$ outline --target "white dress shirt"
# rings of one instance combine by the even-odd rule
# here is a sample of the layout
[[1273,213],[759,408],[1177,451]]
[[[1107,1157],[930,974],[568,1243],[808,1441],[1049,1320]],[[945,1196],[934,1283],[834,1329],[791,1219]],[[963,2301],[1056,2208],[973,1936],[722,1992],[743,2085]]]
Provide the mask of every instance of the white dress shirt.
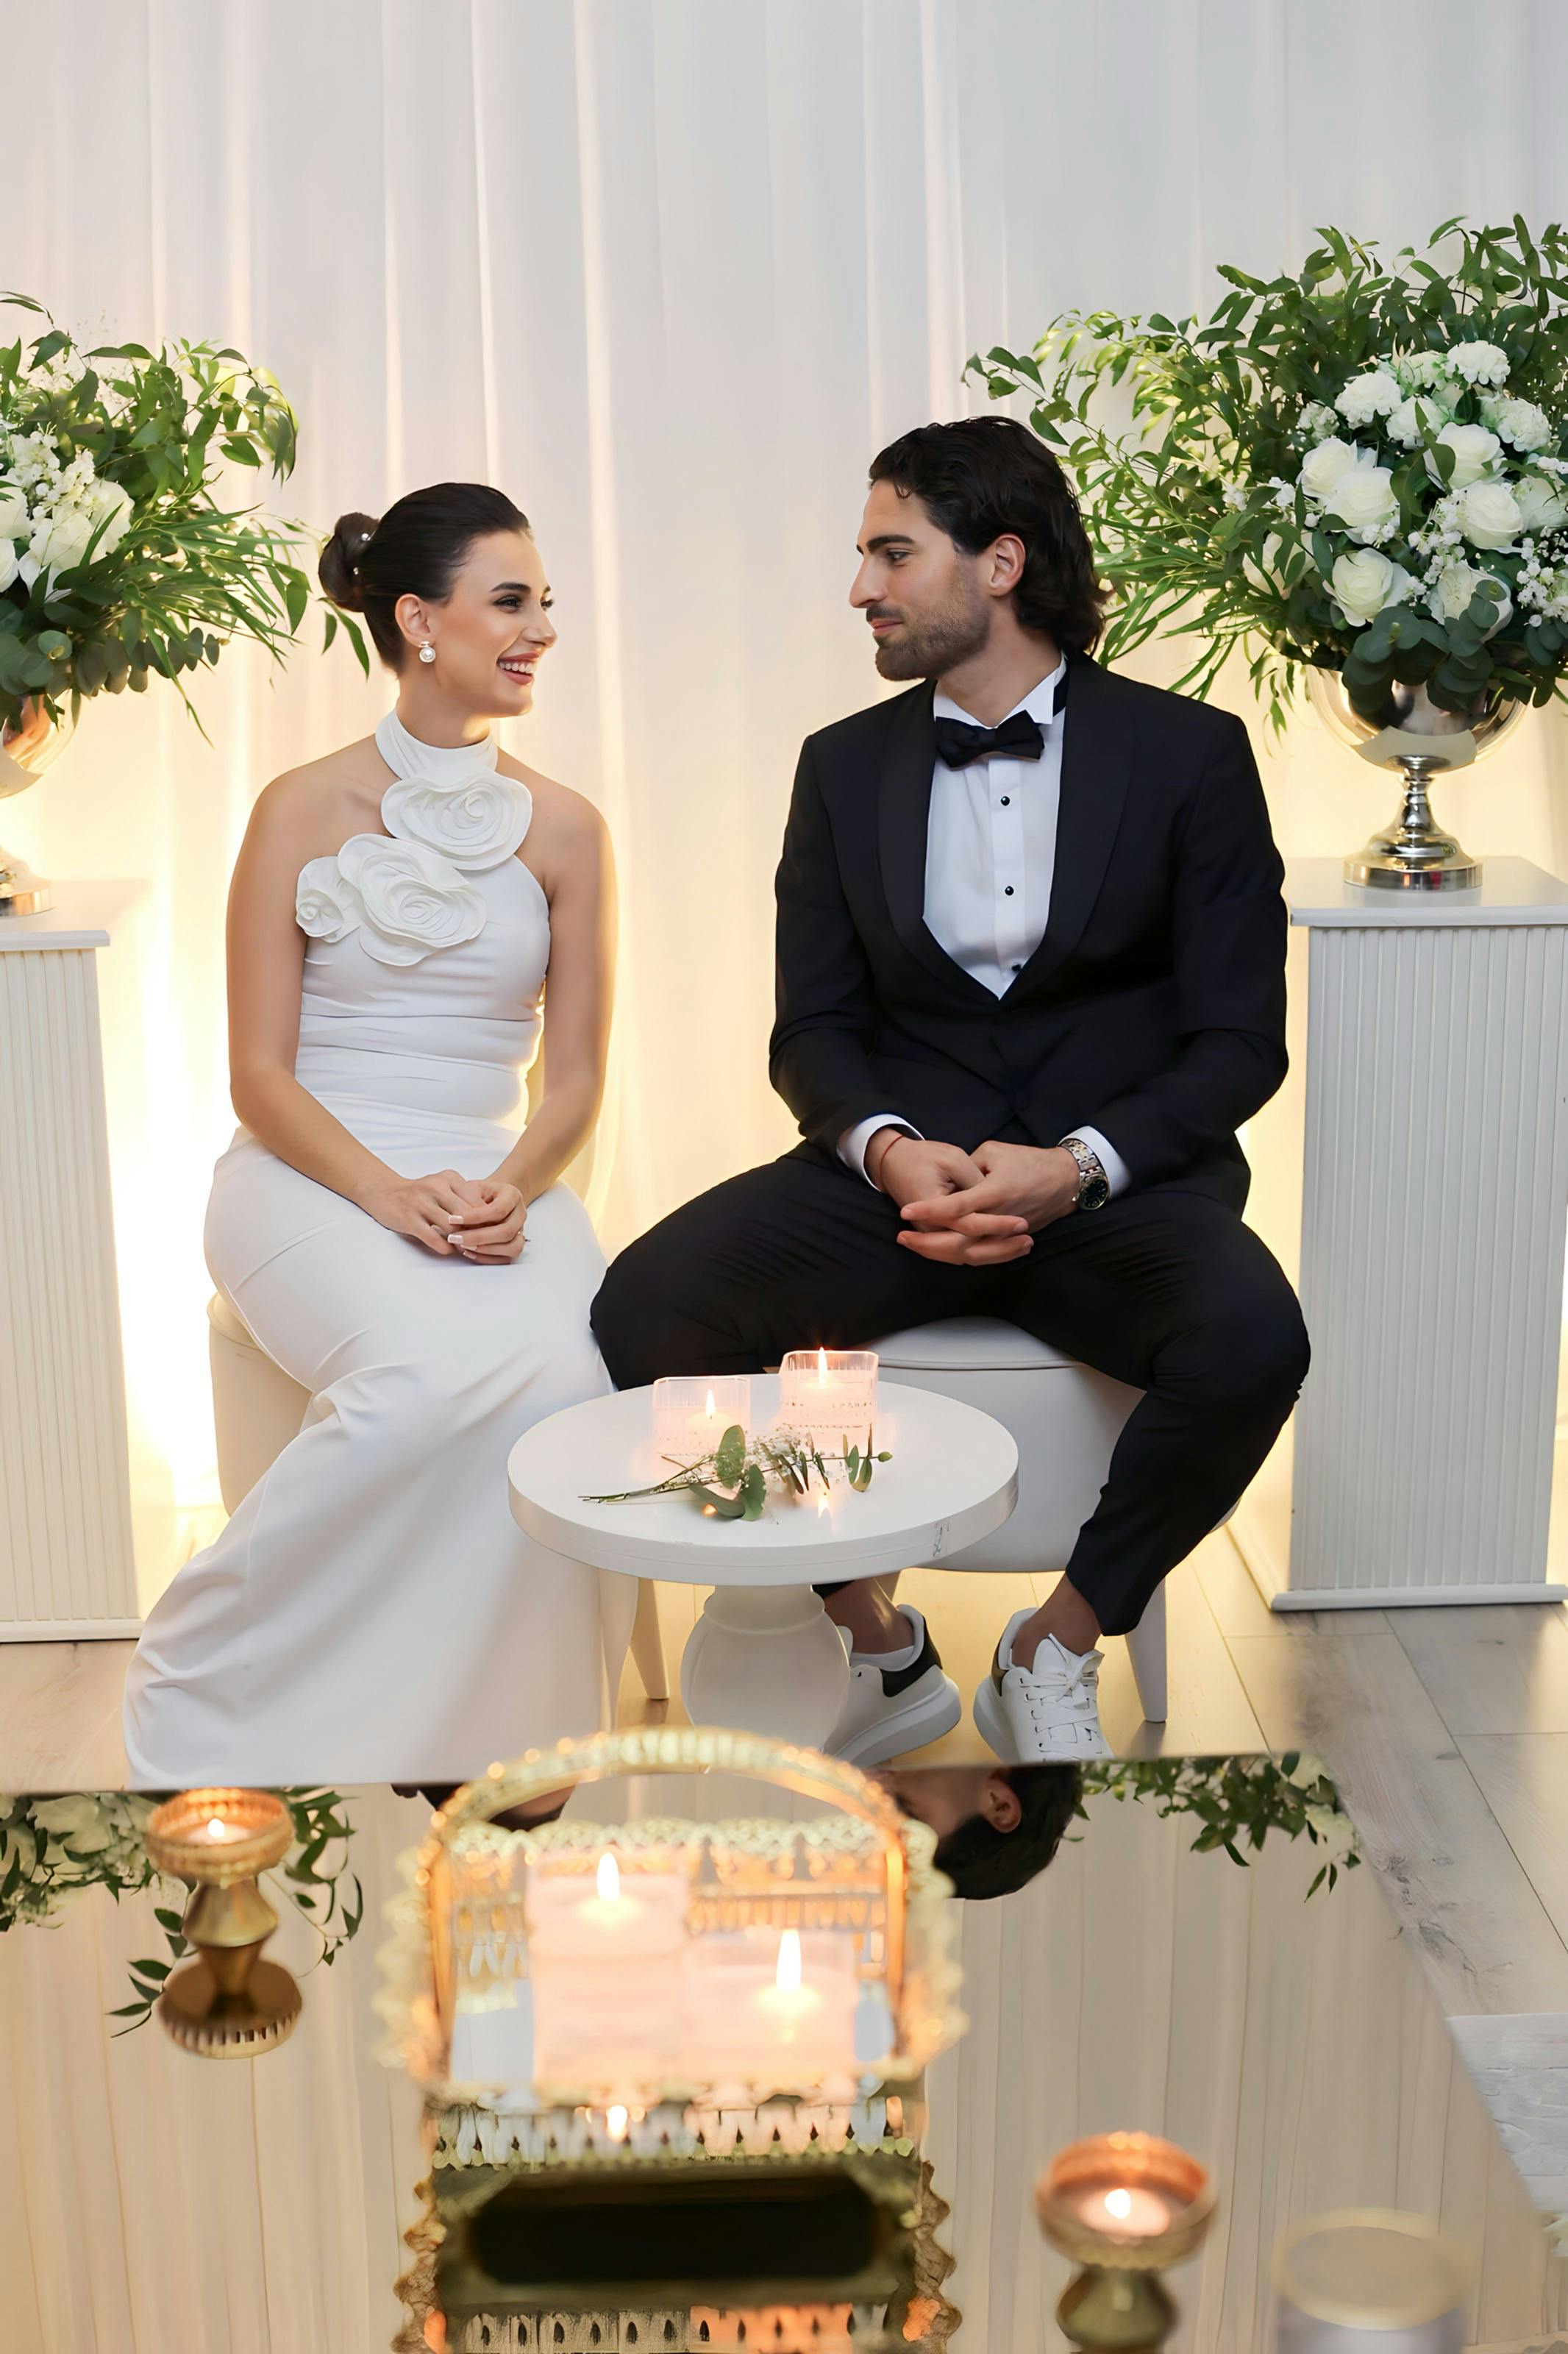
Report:
[[[1000,999],[1033,956],[1045,931],[1054,875],[1065,709],[1053,713],[1055,692],[1065,668],[1065,658],[1014,709],[1031,714],[1042,730],[1044,749],[1037,761],[995,757],[954,770],[938,758],[934,766],[927,830],[924,917],[927,929],[953,960]],[[890,1126],[914,1137],[920,1133],[898,1113],[887,1112],[863,1120],[839,1139],[840,1157],[864,1176],[866,1147],[877,1130]],[[1112,1145],[1097,1130],[1083,1126],[1064,1132],[1081,1136],[1101,1159],[1113,1196],[1126,1188],[1129,1172]],[[936,694],[932,716],[983,726],[946,695]]]

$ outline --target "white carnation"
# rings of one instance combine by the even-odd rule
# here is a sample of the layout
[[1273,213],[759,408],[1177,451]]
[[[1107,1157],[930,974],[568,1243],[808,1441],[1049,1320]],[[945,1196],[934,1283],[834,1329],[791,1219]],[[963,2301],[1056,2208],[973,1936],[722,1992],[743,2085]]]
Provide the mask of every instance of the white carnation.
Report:
[[[1446,487],[1457,493],[1486,476],[1501,451],[1498,437],[1479,425],[1449,423],[1436,435],[1438,445],[1452,448],[1456,461]],[[1427,452],[1426,467],[1434,481],[1442,481],[1435,453]]]
[[1425,432],[1432,432],[1439,427],[1442,412],[1435,402],[1420,395],[1413,395],[1391,413],[1387,421],[1387,429],[1391,438],[1409,449],[1419,445]]
[[1467,385],[1500,387],[1506,380],[1509,365],[1507,355],[1499,347],[1489,343],[1466,341],[1450,345],[1446,364]]
[[1318,444],[1306,454],[1299,471],[1300,482],[1308,498],[1322,501],[1347,471],[1357,463],[1359,454],[1355,446],[1338,437],[1331,437]]
[[1338,518],[1351,536],[1368,542],[1383,535],[1398,514],[1398,502],[1392,486],[1391,470],[1362,462],[1340,474],[1324,503],[1325,512]]
[[1320,402],[1308,402],[1300,408],[1293,431],[1301,440],[1319,440],[1333,433],[1338,421],[1335,411],[1327,404]]
[[1484,480],[1471,483],[1458,493],[1457,501],[1457,521],[1463,535],[1478,547],[1499,549],[1514,542],[1523,524],[1520,510],[1511,490],[1500,481]]
[[1506,398],[1495,404],[1494,429],[1502,439],[1520,451],[1532,451],[1545,447],[1553,438],[1552,425],[1544,411],[1535,404],[1520,398]]
[[1361,427],[1398,408],[1404,397],[1403,389],[1391,370],[1381,366],[1351,379],[1336,397],[1334,407],[1352,427]]
[[1447,353],[1431,349],[1404,355],[1396,365],[1398,371],[1414,388],[1431,389],[1436,385],[1441,376],[1448,369],[1449,361]]
[[1334,564],[1330,586],[1347,620],[1352,623],[1367,622],[1387,605],[1407,602],[1414,584],[1411,575],[1376,549],[1365,547],[1340,555]]

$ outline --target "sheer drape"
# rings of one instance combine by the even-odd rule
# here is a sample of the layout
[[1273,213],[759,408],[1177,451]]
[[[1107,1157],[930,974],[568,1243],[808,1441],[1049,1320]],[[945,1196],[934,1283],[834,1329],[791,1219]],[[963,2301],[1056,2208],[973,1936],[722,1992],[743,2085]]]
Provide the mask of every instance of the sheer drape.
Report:
[[[613,824],[626,903],[614,1079],[592,1189],[612,1249],[676,1202],[790,1140],[766,1079],[772,870],[800,737],[877,693],[864,632],[843,603],[867,456],[898,428],[969,405],[959,369],[976,345],[1022,340],[1071,303],[1184,312],[1217,300],[1216,260],[1271,271],[1329,219],[1398,246],[1448,215],[1562,217],[1568,179],[1558,121],[1568,21],[1546,0],[1479,17],[1460,0],[330,0],[62,3],[7,22],[9,207],[4,275],[92,335],[209,334],[270,365],[301,412],[301,467],[273,503],[314,528],[433,478],[482,475],[503,482],[531,513],[558,594],[562,636],[517,748],[598,800]],[[220,941],[227,873],[252,797],[267,777],[368,727],[387,700],[342,652],[318,656],[314,624],[285,674],[237,655],[197,688],[206,742],[168,692],[95,703],[58,772],[5,811],[4,835],[51,875],[146,878],[115,958],[111,1114],[132,1405],[183,1494],[210,1459],[199,1233],[209,1167],[227,1133]],[[1548,786],[1563,756],[1555,717],[1444,795],[1441,811],[1471,846],[1560,858]],[[1330,852],[1361,841],[1390,799],[1304,716],[1267,768],[1285,847]],[[1142,665],[1162,678],[1181,667],[1168,647]],[[45,1243],[66,1204],[38,1205]]]

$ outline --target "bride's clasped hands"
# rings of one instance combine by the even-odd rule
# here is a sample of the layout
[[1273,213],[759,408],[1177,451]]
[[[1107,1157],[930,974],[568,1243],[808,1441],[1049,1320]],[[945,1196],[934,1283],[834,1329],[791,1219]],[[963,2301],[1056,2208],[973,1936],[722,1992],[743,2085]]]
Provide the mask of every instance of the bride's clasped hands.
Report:
[[527,1204],[518,1186],[499,1177],[469,1180],[450,1169],[424,1178],[401,1179],[387,1171],[386,1182],[367,1184],[355,1197],[361,1208],[388,1230],[408,1235],[439,1256],[461,1256],[476,1264],[506,1263],[517,1259],[524,1246]]

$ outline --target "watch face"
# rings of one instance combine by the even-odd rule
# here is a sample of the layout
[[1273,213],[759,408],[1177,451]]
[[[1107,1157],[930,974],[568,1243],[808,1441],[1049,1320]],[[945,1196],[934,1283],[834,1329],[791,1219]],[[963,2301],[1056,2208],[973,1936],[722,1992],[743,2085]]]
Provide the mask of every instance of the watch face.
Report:
[[1109,1182],[1103,1177],[1091,1177],[1081,1190],[1078,1205],[1080,1209],[1097,1209],[1105,1205],[1109,1197]]

